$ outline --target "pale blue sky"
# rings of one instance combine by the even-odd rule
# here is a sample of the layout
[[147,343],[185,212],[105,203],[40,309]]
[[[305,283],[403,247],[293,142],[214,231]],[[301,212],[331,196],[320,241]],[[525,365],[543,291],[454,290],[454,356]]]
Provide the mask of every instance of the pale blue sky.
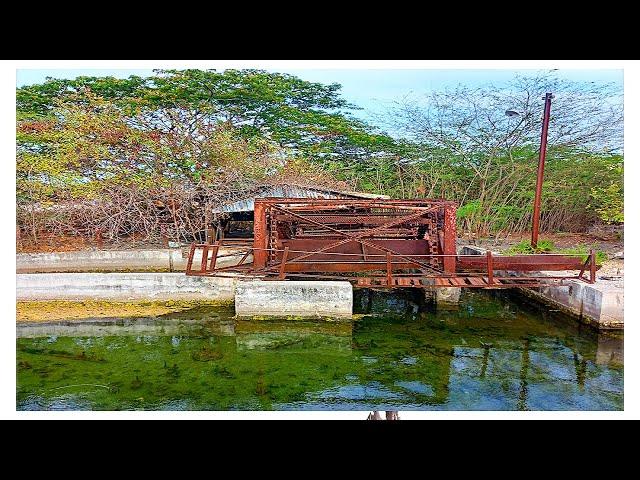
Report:
[[[342,94],[345,99],[365,110],[357,114],[366,120],[370,113],[382,110],[385,106],[411,92],[422,93],[463,84],[470,87],[475,87],[491,83],[496,85],[505,84],[517,74],[535,73],[540,70],[513,70],[501,69],[487,70],[453,69],[442,70],[428,69],[415,70],[397,69],[379,69],[375,70],[359,69],[350,70],[334,69],[301,70],[296,69],[277,69],[278,72],[292,74],[309,81],[324,83],[338,83],[342,85]],[[92,76],[110,76],[125,78],[131,75],[148,76],[154,74],[151,69],[22,69],[16,71],[17,87],[43,82],[47,76],[58,78],[74,78],[81,75]],[[559,77],[574,81],[597,82],[623,84],[623,70],[600,69],[584,70],[563,69],[556,72]]]

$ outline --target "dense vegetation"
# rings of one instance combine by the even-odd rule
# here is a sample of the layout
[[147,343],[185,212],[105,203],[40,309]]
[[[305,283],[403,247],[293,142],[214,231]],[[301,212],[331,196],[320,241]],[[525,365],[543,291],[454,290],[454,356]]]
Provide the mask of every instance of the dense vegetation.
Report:
[[[340,86],[311,83],[289,75],[254,70],[230,71],[170,70],[145,78],[80,77],[73,80],[53,80],[17,89],[17,216],[20,235],[36,243],[43,234],[99,235],[114,240],[133,237],[190,240],[208,223],[208,206],[236,197],[262,184],[285,182],[384,193],[398,198],[445,197],[460,202],[459,221],[463,233],[479,236],[495,235],[526,230],[530,223],[541,118],[542,96],[546,90],[554,92],[542,217],[542,230],[581,231],[594,222],[619,223],[623,222],[622,143],[622,94],[609,85],[575,84],[547,75],[517,79],[507,88],[464,89],[436,92],[427,97],[407,97],[384,116],[388,134],[352,116],[356,108],[340,97]],[[521,113],[510,119],[503,114],[509,108]]]

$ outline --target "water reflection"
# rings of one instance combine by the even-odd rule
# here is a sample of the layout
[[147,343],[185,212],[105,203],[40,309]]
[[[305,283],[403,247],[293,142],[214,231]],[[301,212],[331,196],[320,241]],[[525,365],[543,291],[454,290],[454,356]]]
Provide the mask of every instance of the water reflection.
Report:
[[367,314],[353,322],[233,321],[233,310],[207,308],[149,319],[111,321],[99,320],[74,321],[51,324],[21,324],[17,328],[18,409],[195,409],[199,410],[264,409],[350,409],[392,413],[401,410],[452,409],[468,410],[623,409],[623,336],[598,335],[553,312],[515,303],[503,294],[464,292],[458,311],[436,312],[418,296],[365,292],[354,298],[358,311]]

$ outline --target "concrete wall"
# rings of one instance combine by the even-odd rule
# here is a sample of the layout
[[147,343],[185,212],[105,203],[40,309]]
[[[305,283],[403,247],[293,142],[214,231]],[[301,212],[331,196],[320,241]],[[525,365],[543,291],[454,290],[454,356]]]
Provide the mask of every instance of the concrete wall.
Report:
[[[162,270],[170,272],[177,271],[185,271],[187,261],[188,249],[149,249],[145,250],[113,250],[60,252],[48,253],[16,254],[16,273],[60,272],[101,271],[135,271]],[[217,263],[220,267],[238,262],[243,254],[239,253],[234,256],[220,258]],[[201,250],[197,250],[194,259],[194,268],[198,267],[201,261]],[[223,248],[219,251],[219,255],[225,255],[239,252],[235,250]],[[246,261],[252,262],[251,254]]]
[[[543,286],[539,289],[519,288],[519,290],[528,296],[536,299],[543,303],[552,305],[559,308],[568,313],[576,316],[584,322],[602,330],[624,328],[624,283],[619,281],[598,280],[596,274],[596,283],[590,284],[576,280],[565,281],[565,285],[559,286],[555,285]],[[460,254],[484,254],[487,250],[472,246],[463,246]],[[520,276],[526,276],[526,272],[509,272],[509,274]],[[544,271],[535,274],[545,275]],[[579,272],[566,272],[573,275]],[[563,272],[553,272],[558,274]]]
[[120,301],[142,301],[189,300],[233,302],[237,280],[233,278],[220,278],[187,276],[183,273],[38,273],[34,274],[16,274],[17,300],[67,300],[72,301],[95,300]]
[[351,318],[353,307],[353,287],[348,281],[244,281],[238,283],[235,295],[235,303],[236,315],[240,317],[283,317],[292,316],[315,317]]

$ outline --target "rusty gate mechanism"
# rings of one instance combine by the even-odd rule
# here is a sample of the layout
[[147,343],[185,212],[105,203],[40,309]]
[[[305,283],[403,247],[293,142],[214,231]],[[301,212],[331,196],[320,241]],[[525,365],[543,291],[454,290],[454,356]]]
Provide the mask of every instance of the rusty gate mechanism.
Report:
[[[212,244],[192,244],[187,263],[186,275],[217,276],[243,276],[260,278],[265,280],[308,279],[348,280],[361,287],[376,288],[426,288],[449,287],[488,288],[535,287],[576,279],[593,284],[597,267],[593,250],[585,259],[583,255],[538,254],[526,255],[460,255],[456,253],[456,204],[450,201],[425,199],[421,200],[266,198],[254,200],[254,239],[252,247],[237,247],[232,253],[218,255],[224,239]],[[193,268],[196,251],[202,252],[198,268]],[[541,274],[544,270],[558,274]],[[530,271],[525,277],[517,274]]]

